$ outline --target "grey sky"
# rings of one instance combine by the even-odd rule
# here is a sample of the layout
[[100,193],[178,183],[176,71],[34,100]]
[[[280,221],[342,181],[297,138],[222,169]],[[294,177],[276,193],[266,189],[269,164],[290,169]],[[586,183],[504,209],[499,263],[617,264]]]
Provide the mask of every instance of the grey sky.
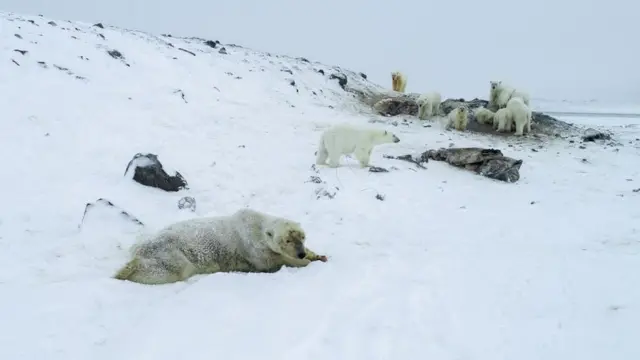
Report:
[[529,91],[533,98],[598,99],[640,103],[640,43],[636,40],[640,32],[640,23],[636,20],[640,4],[630,0],[538,0],[525,2],[516,0],[466,0],[440,1],[397,0],[387,2],[371,0],[326,0],[322,1],[288,0],[252,0],[220,1],[188,0],[177,1],[157,0],[111,0],[107,1],[65,0],[0,0],[0,10],[45,16],[56,19],[106,23],[150,32],[209,38],[272,52],[300,56],[364,72],[374,81],[390,87],[390,71],[399,70],[408,74],[407,92],[438,90],[446,97],[487,96],[489,79],[501,79]]

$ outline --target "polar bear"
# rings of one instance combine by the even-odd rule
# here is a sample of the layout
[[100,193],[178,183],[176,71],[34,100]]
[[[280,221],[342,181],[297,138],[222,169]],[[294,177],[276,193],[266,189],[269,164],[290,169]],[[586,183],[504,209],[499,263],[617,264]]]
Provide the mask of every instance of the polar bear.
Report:
[[404,74],[399,71],[395,71],[391,73],[392,81],[392,89],[395,91],[399,92],[404,93],[406,88],[407,78]]
[[477,122],[481,124],[486,124],[491,125],[493,124],[494,112],[485,108],[486,107],[479,107],[474,110],[474,116]]
[[523,99],[524,103],[528,106],[530,101],[528,93],[521,91],[502,83],[502,81],[490,81],[489,109],[493,111],[506,107],[507,102],[512,98],[519,97]]
[[512,128],[513,120],[513,116],[509,108],[503,108],[495,112],[493,119],[493,127],[499,132],[510,132]]
[[527,132],[531,133],[531,128],[532,112],[528,106],[525,103],[522,98],[516,97],[509,100],[506,107],[511,113],[512,118],[515,125],[515,131],[514,135],[518,136],[522,136],[525,128],[526,127]]
[[464,131],[468,124],[468,118],[469,112],[468,108],[464,105],[459,105],[451,111],[448,115],[448,119],[447,128],[451,128],[452,127],[459,131]]
[[306,266],[312,261],[327,261],[326,257],[318,255],[305,247],[305,233],[298,222],[266,214],[252,209],[242,209],[229,216],[205,217],[186,220],[175,223],[166,227],[153,236],[132,247],[132,259],[117,272],[114,278],[145,284],[166,284],[185,280],[196,274],[209,274],[219,272],[276,272],[283,266],[300,267]]
[[369,166],[370,157],[373,147],[383,144],[392,143],[397,143],[401,140],[393,133],[385,130],[359,128],[346,124],[341,124],[332,127],[324,131],[321,136],[317,152],[316,164],[320,165],[324,165],[329,158],[329,167],[338,167],[341,156],[353,153],[363,168]]
[[419,109],[418,113],[418,117],[420,120],[424,120],[433,116],[438,116],[440,107],[441,99],[441,93],[433,91],[429,93],[423,94],[418,97],[417,102]]

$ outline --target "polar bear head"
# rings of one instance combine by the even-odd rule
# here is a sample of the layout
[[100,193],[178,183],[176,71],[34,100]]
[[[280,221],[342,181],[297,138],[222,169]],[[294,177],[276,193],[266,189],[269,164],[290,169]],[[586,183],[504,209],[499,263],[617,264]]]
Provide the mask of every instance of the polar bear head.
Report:
[[490,86],[492,91],[497,90],[500,86],[502,82],[503,81],[490,81]]
[[373,130],[371,135],[371,140],[373,145],[376,145],[392,143],[396,143],[400,142],[400,140],[394,133],[384,130]]
[[278,252],[292,257],[301,259],[305,258],[306,254],[304,243],[305,243],[306,235],[300,224],[289,220],[280,220],[275,221],[266,228],[265,233],[271,248]]

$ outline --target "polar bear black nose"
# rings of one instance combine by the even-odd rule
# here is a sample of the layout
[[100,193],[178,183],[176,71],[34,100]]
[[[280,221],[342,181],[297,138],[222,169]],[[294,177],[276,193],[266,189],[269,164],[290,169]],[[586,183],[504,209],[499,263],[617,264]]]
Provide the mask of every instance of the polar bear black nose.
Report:
[[304,252],[298,252],[297,256],[298,256],[299,259],[304,259],[306,257],[306,253]]

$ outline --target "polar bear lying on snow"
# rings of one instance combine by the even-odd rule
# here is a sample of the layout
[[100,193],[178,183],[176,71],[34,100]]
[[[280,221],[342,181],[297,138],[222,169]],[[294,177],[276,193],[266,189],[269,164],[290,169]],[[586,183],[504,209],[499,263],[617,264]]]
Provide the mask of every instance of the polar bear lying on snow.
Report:
[[524,101],[525,105],[529,106],[530,99],[529,98],[529,94],[523,91],[520,91],[514,88],[502,83],[502,81],[490,81],[490,85],[489,104],[488,106],[490,110],[495,111],[505,107],[510,99],[518,97]]
[[418,107],[419,105],[418,118],[421,120],[425,120],[433,116],[438,116],[440,107],[441,99],[441,94],[435,91],[429,93],[423,94],[418,97],[417,101]]
[[494,112],[483,107],[479,107],[474,110],[474,115],[477,122],[481,124],[486,124],[490,125],[493,124]]
[[330,167],[338,167],[341,155],[348,155],[354,153],[356,158],[362,167],[369,166],[371,153],[373,148],[378,145],[390,143],[398,143],[400,140],[396,135],[388,131],[384,130],[359,128],[344,124],[331,127],[322,133],[316,155],[316,164],[321,165],[325,165],[328,158]]
[[191,219],[175,223],[158,232],[155,236],[132,247],[133,258],[116,273],[115,278],[145,284],[162,284],[183,281],[196,274],[209,274],[219,272],[276,272],[283,266],[300,267],[306,266],[312,261],[327,261],[326,256],[320,256],[305,247],[305,233],[297,222],[249,209],[242,209],[229,216],[207,217]]

